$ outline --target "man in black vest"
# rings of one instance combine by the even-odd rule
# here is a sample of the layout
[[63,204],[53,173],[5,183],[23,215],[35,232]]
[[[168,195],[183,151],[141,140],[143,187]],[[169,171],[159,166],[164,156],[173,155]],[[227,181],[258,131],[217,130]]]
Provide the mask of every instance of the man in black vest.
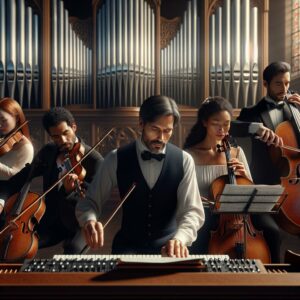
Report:
[[[266,67],[263,73],[264,86],[267,88],[267,95],[252,107],[246,107],[241,110],[238,120],[249,122],[260,122],[266,127],[274,131],[279,124],[286,120],[291,120],[291,113],[290,108],[287,102],[300,104],[300,96],[297,94],[289,94],[290,78],[290,67],[288,63],[279,61],[272,63]],[[250,168],[254,183],[259,184],[279,184],[281,174],[279,169],[280,161],[275,164],[271,161],[270,147],[266,144],[257,139],[252,138],[252,156]],[[281,241],[280,232],[278,226],[270,215],[266,214],[261,215],[254,215],[252,219],[255,227],[260,230],[264,230],[264,235],[271,250],[272,262],[280,262],[280,249]]]
[[151,254],[161,253],[168,256],[185,257],[189,254],[187,248],[196,238],[197,232],[204,222],[204,213],[197,183],[194,163],[192,157],[186,152],[167,142],[172,136],[174,126],[178,123],[180,116],[175,101],[165,96],[152,96],[144,101],[140,109],[140,126],[142,133],[141,137],[134,142],[113,151],[107,155],[88,191],[86,200],[77,204],[76,212],[79,222],[83,226],[87,244],[93,248],[104,246],[104,232],[102,223],[98,221],[102,204],[109,198],[113,186],[117,185],[122,199],[132,184],[136,182],[136,187],[123,205],[123,217],[120,231],[115,236],[112,247],[112,253]]

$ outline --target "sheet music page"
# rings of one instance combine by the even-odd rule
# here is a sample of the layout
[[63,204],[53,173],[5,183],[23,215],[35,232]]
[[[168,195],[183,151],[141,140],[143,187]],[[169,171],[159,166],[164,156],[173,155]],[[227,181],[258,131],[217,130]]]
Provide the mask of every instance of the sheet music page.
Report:
[[121,262],[126,263],[134,263],[153,264],[160,264],[177,263],[190,262],[195,261],[195,262],[201,259],[200,255],[198,258],[194,257],[181,258],[165,257],[161,257],[157,256],[159,257],[127,257],[129,258],[121,257],[120,260]]
[[219,212],[243,212],[248,203],[248,202],[255,189],[256,193],[252,201],[250,206],[248,208],[248,212],[271,212],[276,202],[277,202],[285,189],[280,185],[236,185],[226,184],[219,201],[220,203]]

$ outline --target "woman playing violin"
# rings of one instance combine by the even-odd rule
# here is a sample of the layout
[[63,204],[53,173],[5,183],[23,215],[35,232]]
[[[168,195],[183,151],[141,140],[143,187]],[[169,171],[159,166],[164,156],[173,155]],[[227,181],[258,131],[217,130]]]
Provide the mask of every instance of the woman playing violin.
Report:
[[[0,101],[0,137],[1,135],[0,144],[0,180],[4,181],[7,180],[21,170],[27,163],[31,163],[33,158],[34,150],[30,138],[29,129],[27,123],[14,133],[15,130],[26,121],[24,114],[21,107],[18,102],[10,98],[2,98]],[[0,203],[0,213],[2,212],[4,203]],[[11,138],[6,139],[10,134]]]
[[[232,107],[228,100],[221,97],[213,97],[205,100],[200,107],[198,111],[198,118],[196,123],[191,130],[185,142],[184,148],[193,156],[196,166],[196,170],[199,188],[202,196],[211,200],[210,189],[212,182],[217,178],[228,173],[226,158],[224,152],[219,151],[217,145],[221,144],[222,140],[229,133],[232,116]],[[210,236],[210,231],[215,230],[218,224],[218,217],[212,214],[208,206],[205,206],[205,225],[199,230],[197,240],[192,246],[190,253],[208,253],[208,247]],[[234,170],[234,174],[242,176],[252,180],[251,175],[245,154],[241,147],[230,147],[231,160],[228,162],[228,166]],[[265,217],[270,217],[266,215]]]
[[[43,176],[43,190],[45,191],[55,183],[66,173],[69,156],[73,149],[80,143],[82,147],[78,147],[78,155],[82,157],[81,148],[85,153],[92,148],[84,143],[77,134],[77,125],[71,112],[64,108],[60,107],[56,107],[45,113],[43,117],[43,126],[49,135],[52,141],[41,148],[35,157],[32,164],[25,167],[19,173],[15,175],[4,185],[0,185],[0,198],[5,200],[13,194],[20,190],[30,173],[32,173],[30,180],[39,176]],[[83,201],[77,193],[76,182],[81,186],[88,185],[91,181],[102,160],[101,156],[97,151],[93,151],[81,164],[84,175],[74,173],[67,176],[62,183],[48,193],[45,198],[46,205],[46,209],[45,213],[37,227],[37,231],[40,238],[39,243],[39,248],[48,247],[63,241],[64,253],[68,254],[79,253],[85,245],[84,239],[80,236],[80,228],[75,216],[75,206],[78,201]],[[33,165],[33,172],[30,171]]]

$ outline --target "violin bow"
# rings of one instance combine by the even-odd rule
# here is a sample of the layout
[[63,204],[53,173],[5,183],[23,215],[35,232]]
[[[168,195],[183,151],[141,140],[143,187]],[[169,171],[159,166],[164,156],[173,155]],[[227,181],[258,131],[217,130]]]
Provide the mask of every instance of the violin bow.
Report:
[[[300,153],[300,149],[298,148],[291,147],[291,146],[284,145],[279,147],[281,148],[292,151]],[[255,139],[261,140],[263,139],[259,136],[255,136]],[[274,145],[276,144],[273,142],[269,144]]]
[[[118,211],[122,206],[123,204],[127,199],[136,187],[136,183],[134,182],[123,198],[108,219],[103,226],[103,230],[107,226]],[[81,254],[86,254],[89,250],[90,248],[87,244],[82,250],[80,253]]]
[[[12,223],[14,223],[24,214],[39,201],[43,198],[53,189],[71,173],[83,160],[87,158],[90,153],[99,145],[101,144],[106,137],[110,135],[111,132],[113,132],[114,128],[111,128],[89,151],[65,174],[56,182],[49,188],[40,196],[26,208],[18,215],[13,219],[9,222]],[[3,228],[0,232],[0,236],[10,225],[9,223],[7,226]]]

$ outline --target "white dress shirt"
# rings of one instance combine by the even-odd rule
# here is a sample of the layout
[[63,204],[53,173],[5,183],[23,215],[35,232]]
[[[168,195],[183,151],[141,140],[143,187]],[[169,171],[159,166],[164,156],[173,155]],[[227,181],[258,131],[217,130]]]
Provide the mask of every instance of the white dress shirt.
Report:
[[[281,123],[284,121],[284,116],[283,109],[274,108],[270,110],[269,109],[269,114],[272,122],[275,128]],[[278,104],[281,102],[278,102],[274,101],[271,97],[267,96],[266,95],[265,100],[268,102]]]
[[[178,201],[177,208],[176,217],[178,228],[173,238],[179,240],[185,245],[190,246],[197,236],[197,232],[204,223],[204,211],[198,187],[193,158],[187,152],[183,151],[183,168],[184,174],[177,190],[177,197]],[[101,214],[101,210],[104,204],[110,197],[112,189],[117,186],[117,148],[107,155],[88,189],[85,200],[77,202],[76,215],[81,226],[82,226],[89,220],[98,220]],[[142,142],[140,138],[136,142],[136,148],[138,160],[142,173],[150,189],[154,186],[161,172],[164,160],[160,161],[153,159],[144,161],[141,157],[141,153],[145,150],[149,150]]]

